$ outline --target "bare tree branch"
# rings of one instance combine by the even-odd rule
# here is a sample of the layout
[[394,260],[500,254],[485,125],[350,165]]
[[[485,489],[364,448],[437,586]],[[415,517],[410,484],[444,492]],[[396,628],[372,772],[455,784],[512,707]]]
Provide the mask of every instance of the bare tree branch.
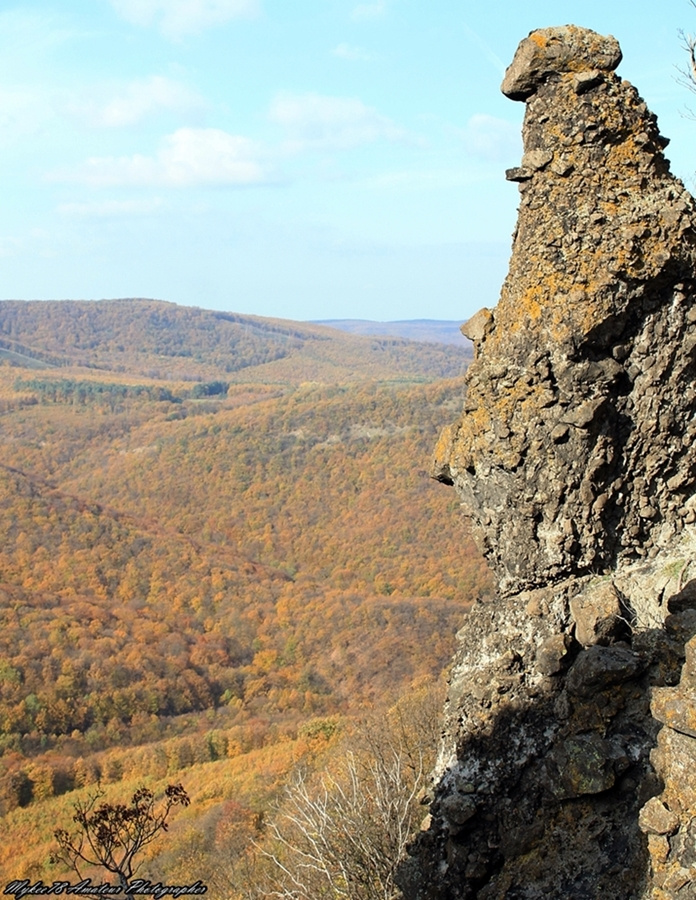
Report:
[[[684,67],[676,66],[680,76],[677,80],[680,84],[696,94],[696,36],[681,29],[678,32],[680,38],[682,49],[686,52],[688,60],[688,65]],[[696,116],[693,111],[687,108],[689,117],[696,118]],[[696,4],[695,0],[689,0],[691,6],[696,10]]]
[[152,792],[144,787],[138,788],[132,796],[130,805],[99,803],[106,793],[100,787],[85,800],[75,802],[73,820],[78,826],[78,830],[72,834],[65,829],[58,829],[53,833],[59,847],[51,856],[52,863],[61,862],[74,870],[81,880],[80,863],[103,868],[118,877],[120,885],[125,889],[139,867],[136,860],[142,849],[168,828],[167,820],[173,807],[177,805],[188,806],[190,801],[182,784],[167,786],[163,800],[158,805]]

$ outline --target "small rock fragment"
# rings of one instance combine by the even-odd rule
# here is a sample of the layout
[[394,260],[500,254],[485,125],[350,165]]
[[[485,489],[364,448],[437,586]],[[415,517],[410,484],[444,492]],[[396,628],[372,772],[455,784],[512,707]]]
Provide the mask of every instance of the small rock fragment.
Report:
[[461,327],[461,333],[475,344],[479,344],[493,328],[494,319],[493,314],[489,309],[484,307],[480,310],[463,325]]
[[642,808],[639,815],[639,828],[645,833],[656,835],[670,835],[676,832],[679,826],[679,818],[664,805],[657,797],[652,797]]
[[568,634],[556,634],[548,638],[537,651],[536,658],[536,668],[543,675],[554,675],[567,668],[569,661],[569,649],[572,644],[572,640]]

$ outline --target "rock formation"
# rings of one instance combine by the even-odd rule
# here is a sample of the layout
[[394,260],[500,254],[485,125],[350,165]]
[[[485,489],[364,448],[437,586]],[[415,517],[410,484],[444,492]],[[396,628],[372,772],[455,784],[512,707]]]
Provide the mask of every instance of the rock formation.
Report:
[[433,898],[696,898],[696,533],[696,203],[669,170],[655,119],[633,87],[613,73],[622,56],[617,40],[572,26],[535,31],[521,43],[501,87],[508,97],[526,102],[522,164],[506,176],[519,184],[521,199],[509,272],[496,310],[479,312],[463,329],[474,343],[476,357],[468,372],[464,415],[440,435],[434,466],[434,477],[456,487],[476,539],[499,580],[496,602],[474,606],[461,631],[447,700],[445,730],[427,818],[399,878],[407,900]]

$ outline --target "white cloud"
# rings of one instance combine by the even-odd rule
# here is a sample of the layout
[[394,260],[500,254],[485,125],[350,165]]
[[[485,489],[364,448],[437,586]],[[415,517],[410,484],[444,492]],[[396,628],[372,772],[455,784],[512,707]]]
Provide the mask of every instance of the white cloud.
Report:
[[469,119],[464,129],[456,129],[469,156],[480,159],[496,161],[519,158],[521,152],[521,140],[519,127],[501,119],[485,114],[476,114]]
[[91,91],[91,96],[85,96],[67,103],[66,108],[70,114],[83,118],[93,126],[113,128],[134,125],[144,120],[157,112],[166,110],[184,113],[203,109],[206,105],[205,99],[182,83],[157,75],[145,79],[135,80],[115,91],[113,87],[101,87]]
[[130,156],[89,158],[78,170],[57,172],[49,176],[52,180],[80,182],[94,186],[157,186],[184,187],[214,185],[247,185],[268,182],[271,176],[262,161],[264,154],[256,143],[244,137],[236,136],[218,129],[181,128],[166,137],[156,155],[148,156],[137,154]]
[[9,258],[17,255],[23,249],[23,245],[21,239],[14,237],[0,237],[0,258]]
[[6,87],[0,87],[0,145],[14,142],[17,137],[35,134],[54,116],[50,96],[42,90],[24,86]]
[[370,54],[360,47],[348,45],[347,43],[341,43],[331,51],[333,56],[352,61],[367,61],[373,58],[371,54]]
[[146,200],[137,200],[93,202],[83,203],[78,202],[66,203],[59,205],[58,210],[61,214],[74,217],[87,218],[110,218],[126,216],[150,215],[159,211],[163,204],[159,197]]
[[356,98],[333,97],[310,93],[301,95],[281,94],[273,100],[270,111],[270,119],[285,128],[288,135],[287,149],[293,151],[308,149],[345,149],[381,139],[394,140],[403,140],[406,136],[405,132],[388,119]]
[[178,39],[187,34],[197,33],[207,28],[222,24],[235,18],[248,17],[258,14],[260,9],[259,0],[110,0],[118,14],[133,24],[145,27],[155,25],[169,38]]
[[385,15],[387,11],[387,0],[377,0],[377,2],[371,3],[362,3],[357,5],[353,10],[350,17],[357,21],[368,20],[379,18]]
[[53,50],[85,35],[80,30],[66,27],[62,17],[53,14],[45,8],[35,12],[20,8],[29,4],[15,4],[16,8],[0,11],[0,59],[4,73],[12,73],[25,72],[35,74]]

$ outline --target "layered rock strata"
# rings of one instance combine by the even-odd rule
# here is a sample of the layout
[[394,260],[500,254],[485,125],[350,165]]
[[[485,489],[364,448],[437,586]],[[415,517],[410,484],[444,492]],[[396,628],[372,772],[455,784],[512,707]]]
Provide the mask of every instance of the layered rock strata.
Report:
[[475,345],[462,419],[442,433],[436,452],[434,476],[456,487],[478,543],[499,579],[496,602],[475,606],[460,633],[447,704],[445,730],[428,817],[401,870],[401,885],[408,900],[432,898],[630,898],[696,895],[696,733],[694,647],[696,628],[696,541],[691,524],[696,520],[696,204],[669,170],[655,119],[633,87],[613,73],[622,56],[616,40],[573,26],[535,31],[521,43],[503,82],[504,94],[526,103],[522,165],[507,172],[522,194],[509,271],[496,310],[482,310],[463,329]]

